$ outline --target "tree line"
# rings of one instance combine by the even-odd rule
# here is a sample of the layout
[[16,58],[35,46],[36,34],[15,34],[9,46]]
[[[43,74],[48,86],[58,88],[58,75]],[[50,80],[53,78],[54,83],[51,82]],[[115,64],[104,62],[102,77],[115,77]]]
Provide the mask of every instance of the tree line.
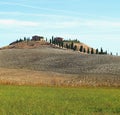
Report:
[[[68,39],[70,40],[63,40],[59,41],[52,36],[52,37],[49,42],[51,43],[49,44],[53,44],[63,48],[63,47],[69,49],[73,50],[74,51],[78,51],[82,53],[91,54],[99,54],[106,55],[109,53],[106,51],[104,51],[102,47],[101,47],[100,51],[97,47],[97,49],[91,48],[87,47],[89,48],[86,48],[82,45],[78,47],[77,45],[74,45],[74,43],[80,43],[80,41],[76,39],[74,40]],[[9,44],[10,45],[12,45],[16,43],[22,42],[25,41],[23,42],[28,42],[32,40],[28,37],[24,37],[23,39],[19,38],[21,39],[18,39],[15,41]],[[112,52],[109,54],[112,55]],[[47,43],[47,39],[46,37],[46,41]],[[67,42],[66,43],[66,44],[63,43]]]
[[[70,49],[74,51],[79,51],[83,53],[92,54],[98,54],[107,55],[108,54],[107,51],[103,51],[103,49],[101,46],[100,52],[98,48],[97,49],[91,48],[88,47],[86,50],[86,47],[85,49],[83,45],[79,46],[79,49],[77,45],[74,45],[74,43],[80,43],[80,41],[76,39],[75,40],[71,40],[70,38],[70,40],[58,41],[52,36],[52,39],[50,39],[50,44],[53,44],[63,48],[64,47],[68,49]],[[64,45],[65,42],[70,42],[65,44]]]
[[27,42],[32,40],[28,37],[29,38],[25,37],[22,39],[23,38],[18,39],[15,41],[9,44],[10,45],[11,45],[25,41]]

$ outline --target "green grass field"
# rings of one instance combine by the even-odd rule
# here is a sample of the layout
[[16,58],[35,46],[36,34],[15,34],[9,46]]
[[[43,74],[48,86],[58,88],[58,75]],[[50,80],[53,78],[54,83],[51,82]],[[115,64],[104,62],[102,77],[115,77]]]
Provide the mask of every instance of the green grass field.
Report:
[[10,86],[0,85],[0,115],[111,115],[115,114],[116,115],[120,115],[120,89],[110,88],[61,88],[43,87],[23,86]]

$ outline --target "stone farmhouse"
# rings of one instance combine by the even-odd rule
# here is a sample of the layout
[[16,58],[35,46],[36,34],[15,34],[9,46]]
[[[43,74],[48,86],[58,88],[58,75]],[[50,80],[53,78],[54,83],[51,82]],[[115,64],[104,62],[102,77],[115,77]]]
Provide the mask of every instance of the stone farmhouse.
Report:
[[54,40],[58,42],[62,42],[64,38],[59,37],[55,37]]
[[35,35],[34,37],[33,35],[31,41],[44,41],[44,37],[42,36]]

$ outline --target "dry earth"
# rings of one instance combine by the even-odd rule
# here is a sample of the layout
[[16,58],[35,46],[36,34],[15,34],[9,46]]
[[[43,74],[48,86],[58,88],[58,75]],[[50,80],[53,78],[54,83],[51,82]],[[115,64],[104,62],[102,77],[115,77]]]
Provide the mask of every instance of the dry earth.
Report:
[[120,57],[104,55],[92,55],[82,54],[76,51],[76,52],[70,50],[55,48],[50,47],[52,46],[47,45],[43,45],[38,48],[30,49],[10,49],[0,50],[0,77],[1,83],[11,83],[16,84],[14,83],[21,84],[37,84],[58,85],[62,85],[81,86],[85,85],[90,86],[120,86]]

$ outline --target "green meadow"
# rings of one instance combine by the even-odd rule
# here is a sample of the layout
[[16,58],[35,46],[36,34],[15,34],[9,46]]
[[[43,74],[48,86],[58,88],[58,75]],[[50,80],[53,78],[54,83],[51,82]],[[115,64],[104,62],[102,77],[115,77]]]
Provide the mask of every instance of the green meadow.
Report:
[[48,87],[26,86],[18,86],[4,85],[0,85],[0,115],[120,115],[120,89],[114,88],[66,88]]

